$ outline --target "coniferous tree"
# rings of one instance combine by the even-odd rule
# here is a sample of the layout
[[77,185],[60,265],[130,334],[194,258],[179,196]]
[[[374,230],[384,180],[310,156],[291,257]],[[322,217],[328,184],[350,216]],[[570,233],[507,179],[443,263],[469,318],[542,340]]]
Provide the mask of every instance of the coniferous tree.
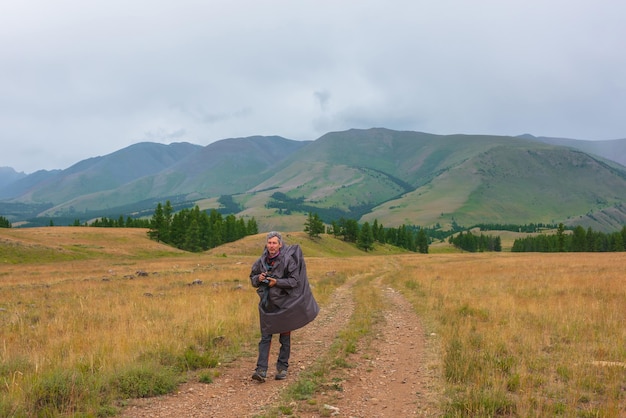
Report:
[[561,252],[565,251],[565,237],[564,232],[565,228],[563,223],[559,223],[557,231],[558,251]]
[[380,239],[379,232],[380,234],[378,221],[379,220],[375,219],[372,225],[372,233],[375,241],[381,242],[380,241]]
[[356,220],[349,219],[345,221],[345,223],[344,240],[348,242],[356,242],[358,236],[359,230],[359,226]]
[[162,236],[162,240],[165,242],[170,242],[170,229],[172,224],[173,216],[173,208],[171,204],[170,200],[166,200],[165,204],[162,209],[163,216],[164,222],[164,227],[161,232]]
[[246,234],[249,235],[254,235],[259,233],[258,228],[257,222],[256,222],[255,218],[251,218],[247,221],[246,228]]
[[373,249],[374,239],[373,231],[368,222],[366,222],[361,226],[356,243],[358,248],[360,248],[365,251],[369,251]]
[[[201,210],[197,205],[191,209],[185,209],[173,214],[171,205],[168,200],[164,208],[161,203],[157,204],[156,210],[149,224],[150,228],[149,234],[150,238],[159,240],[180,249],[196,252],[214,248],[224,243],[234,241],[249,235],[258,233],[258,226],[256,220],[252,217],[247,222],[242,218],[237,219],[234,215],[230,214],[224,218],[216,209],[211,209],[210,213]],[[167,241],[162,238],[167,236]]]
[[324,224],[317,213],[309,212],[307,219],[305,223],[304,231],[311,237],[319,237],[321,233],[325,232],[325,228]]
[[571,239],[571,251],[578,252],[582,252],[586,251],[586,233],[583,227],[579,225],[579,226],[575,227]]
[[209,224],[211,229],[210,234],[210,238],[209,247],[214,248],[224,243],[223,221],[222,216],[217,210],[212,210],[209,216],[210,220]]
[[493,251],[500,252],[502,251],[501,237],[500,236],[496,236],[495,239],[495,243]]
[[163,232],[165,228],[165,219],[163,213],[163,208],[161,204],[162,203],[158,203],[154,213],[151,220],[151,225],[149,233],[148,233],[150,238],[158,242],[163,240]]
[[325,233],[326,229],[326,227],[324,223],[317,213],[314,213],[313,219],[313,223],[314,229],[318,236],[321,234]]
[[397,241],[397,229],[393,228],[391,228],[386,230],[385,235],[385,242],[394,245],[396,245]]
[[0,216],[0,228],[11,228],[12,226],[9,220],[3,216]]
[[609,251],[613,251],[615,252],[620,251],[624,251],[625,249],[623,238],[621,234],[622,233],[615,233],[610,235],[611,239],[610,247]]
[[177,248],[182,249],[184,246],[185,239],[185,235],[189,218],[189,209],[184,209],[173,215],[172,220],[171,226],[169,230],[169,239],[168,244],[172,245]]
[[210,231],[209,217],[206,211],[200,212],[200,216],[198,221],[199,225],[200,241],[201,250],[203,251],[207,250],[211,248],[209,244],[211,240],[210,235],[209,237]]
[[185,235],[185,239],[182,250],[183,249],[187,251],[197,252],[202,250],[200,231],[200,228],[198,223],[198,219],[192,217],[189,226],[186,231]]
[[425,230],[421,227],[417,235],[417,249],[419,253],[426,254],[428,253],[428,237]]
[[386,239],[385,229],[383,225],[379,223],[378,228],[378,234],[377,232],[378,237],[377,239],[380,243],[384,243],[383,244],[387,242]]
[[225,217],[225,228],[224,233],[225,242],[232,242],[238,239],[237,228],[237,222],[235,216],[230,214]]

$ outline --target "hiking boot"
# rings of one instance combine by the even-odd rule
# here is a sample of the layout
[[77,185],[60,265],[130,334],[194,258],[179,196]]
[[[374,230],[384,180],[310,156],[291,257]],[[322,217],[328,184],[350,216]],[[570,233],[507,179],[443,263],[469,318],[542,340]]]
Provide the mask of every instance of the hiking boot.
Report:
[[287,370],[278,370],[277,374],[275,375],[275,379],[278,380],[282,380],[286,379],[287,375]]
[[266,378],[266,370],[255,370],[254,374],[252,375],[252,379],[262,383],[263,382],[265,382]]

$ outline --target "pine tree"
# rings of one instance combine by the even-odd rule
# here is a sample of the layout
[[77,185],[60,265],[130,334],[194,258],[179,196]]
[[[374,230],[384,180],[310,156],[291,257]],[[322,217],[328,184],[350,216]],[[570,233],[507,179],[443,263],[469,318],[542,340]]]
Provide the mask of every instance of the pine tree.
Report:
[[11,228],[12,226],[9,220],[3,216],[0,216],[0,228]]
[[368,222],[366,222],[361,226],[356,243],[357,247],[362,249],[365,251],[369,251],[373,249],[374,239],[373,232]]
[[163,213],[163,218],[164,222],[163,227],[161,231],[162,239],[165,243],[170,241],[170,231],[172,223],[173,215],[173,209],[170,200],[166,200],[165,206],[164,206],[162,211]]
[[162,234],[164,227],[165,223],[165,219],[163,213],[163,208],[161,204],[162,203],[158,203],[155,211],[152,217],[150,229],[148,234],[150,238],[158,242],[163,240]]
[[359,226],[356,220],[348,219],[350,220],[346,220],[345,225],[344,240],[348,242],[356,242],[358,237],[359,231]]
[[417,235],[417,248],[419,252],[419,253],[426,254],[428,253],[428,237],[424,229],[420,228]]
[[253,217],[247,221],[246,228],[246,234],[249,235],[253,235],[258,234],[258,226],[256,221],[254,217]]
[[321,233],[325,232],[325,228],[324,224],[317,213],[309,212],[307,219],[305,223],[304,231],[311,237],[319,237]]
[[183,249],[187,251],[196,252],[201,251],[202,247],[200,239],[200,230],[199,225],[197,219],[192,219],[186,232],[185,237],[185,241],[183,245]]
[[558,249],[559,252],[564,252],[565,250],[565,237],[564,232],[565,228],[563,223],[559,223],[557,231]]

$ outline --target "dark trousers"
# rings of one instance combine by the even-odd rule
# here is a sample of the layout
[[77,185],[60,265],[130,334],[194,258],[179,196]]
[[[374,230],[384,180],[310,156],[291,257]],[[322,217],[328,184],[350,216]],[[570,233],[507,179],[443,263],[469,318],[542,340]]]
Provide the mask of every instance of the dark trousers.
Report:
[[[280,349],[276,365],[277,370],[288,370],[288,363],[290,355],[290,332],[289,332],[279,334]],[[268,370],[269,356],[273,334],[262,334],[259,344],[259,352],[257,364],[257,370]]]

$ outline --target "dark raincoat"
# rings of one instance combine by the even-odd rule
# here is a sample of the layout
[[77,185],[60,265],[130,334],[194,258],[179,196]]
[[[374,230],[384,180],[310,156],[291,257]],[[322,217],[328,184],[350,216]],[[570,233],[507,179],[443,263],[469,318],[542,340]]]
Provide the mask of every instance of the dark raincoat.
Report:
[[277,279],[275,286],[269,287],[259,282],[259,275],[269,269],[265,262],[267,255],[267,248],[262,255],[253,265],[250,275],[251,284],[256,288],[260,298],[259,304],[260,326],[262,334],[274,334],[288,332],[302,327],[314,320],[319,312],[319,307],[310,289],[303,255],[299,245],[291,245],[282,247],[268,274]]

